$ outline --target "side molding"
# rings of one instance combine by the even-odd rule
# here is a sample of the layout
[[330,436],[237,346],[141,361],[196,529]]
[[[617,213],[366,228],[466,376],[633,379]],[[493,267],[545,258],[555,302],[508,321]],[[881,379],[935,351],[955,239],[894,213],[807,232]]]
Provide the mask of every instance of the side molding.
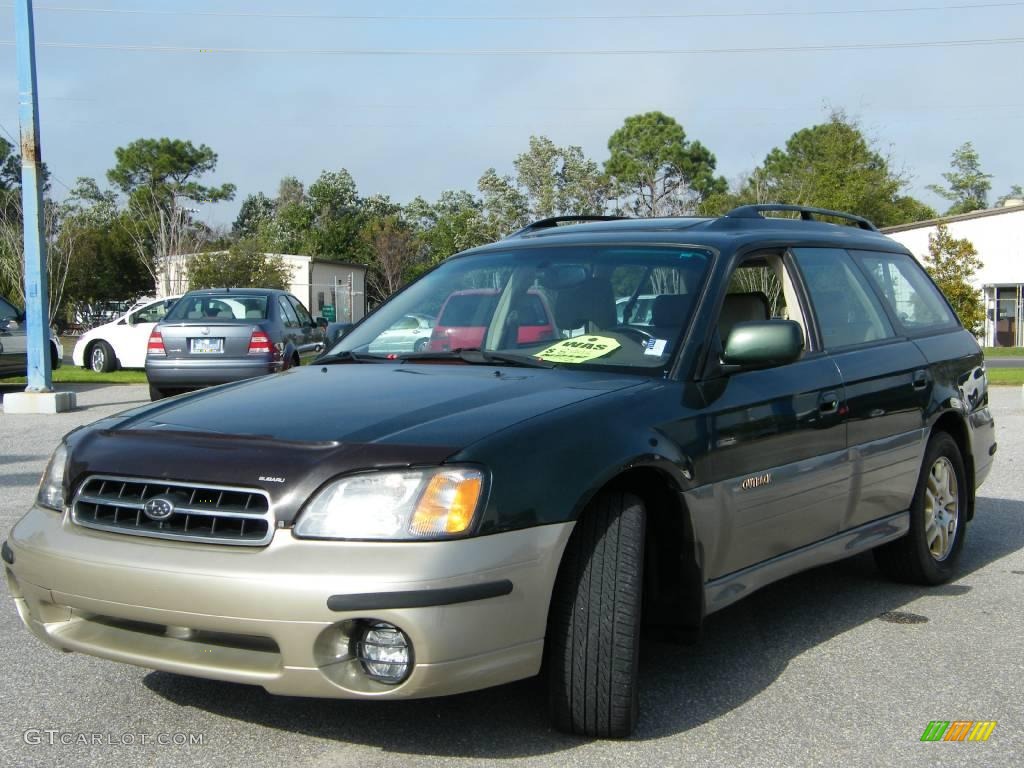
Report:
[[801,571],[836,561],[873,548],[901,537],[909,531],[910,516],[908,510],[866,524],[706,583],[704,589],[707,614],[720,610],[760,588]]

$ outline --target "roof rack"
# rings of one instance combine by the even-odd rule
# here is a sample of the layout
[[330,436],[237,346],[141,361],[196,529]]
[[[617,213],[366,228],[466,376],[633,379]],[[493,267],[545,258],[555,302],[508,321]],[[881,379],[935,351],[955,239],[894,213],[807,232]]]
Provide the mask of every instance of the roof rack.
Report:
[[878,230],[872,222],[865,218],[848,213],[825,209],[794,205],[782,204],[756,204],[736,207],[724,215],[730,218],[764,218],[761,213],[772,211],[799,212],[801,220],[808,221],[816,221],[815,217],[826,216],[847,220],[854,223],[861,229],[878,232]]
[[629,217],[613,215],[565,215],[545,218],[535,221],[516,231],[508,235],[506,239],[517,237],[539,230],[557,227],[561,223],[577,223],[618,220],[624,219]]

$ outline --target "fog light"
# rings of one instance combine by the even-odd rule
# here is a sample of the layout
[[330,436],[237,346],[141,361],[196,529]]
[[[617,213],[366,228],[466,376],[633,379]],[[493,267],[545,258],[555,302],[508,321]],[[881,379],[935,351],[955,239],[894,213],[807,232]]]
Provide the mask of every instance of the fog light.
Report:
[[368,676],[378,681],[390,684],[400,683],[406,678],[411,668],[411,649],[408,639],[403,632],[391,624],[379,622],[367,625],[357,645],[357,656]]

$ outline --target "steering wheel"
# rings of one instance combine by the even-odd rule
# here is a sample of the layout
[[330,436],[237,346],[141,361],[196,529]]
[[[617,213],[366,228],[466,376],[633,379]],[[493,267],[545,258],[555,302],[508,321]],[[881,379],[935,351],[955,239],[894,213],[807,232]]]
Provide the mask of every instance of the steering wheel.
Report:
[[648,341],[652,341],[655,337],[651,334],[641,329],[630,326],[620,325],[609,329],[613,332],[621,333],[627,335],[632,335],[637,338],[640,344],[645,346]]

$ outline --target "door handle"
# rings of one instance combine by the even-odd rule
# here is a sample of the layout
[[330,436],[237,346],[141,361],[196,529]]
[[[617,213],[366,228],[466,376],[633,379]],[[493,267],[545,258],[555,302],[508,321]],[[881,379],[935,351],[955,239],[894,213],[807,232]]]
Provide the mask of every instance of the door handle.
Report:
[[914,372],[913,377],[913,388],[916,390],[920,390],[926,388],[929,382],[928,372],[922,369]]
[[838,412],[840,403],[838,394],[835,392],[829,391],[831,392],[826,392],[821,395],[819,405],[819,411],[823,414],[832,414]]

